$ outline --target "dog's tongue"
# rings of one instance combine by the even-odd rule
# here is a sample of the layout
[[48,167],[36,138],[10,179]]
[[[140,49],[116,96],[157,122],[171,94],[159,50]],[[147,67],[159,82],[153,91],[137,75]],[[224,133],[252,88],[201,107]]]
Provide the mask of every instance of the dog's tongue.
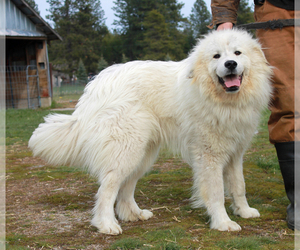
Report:
[[240,80],[238,76],[228,76],[224,78],[226,79],[225,80],[224,83],[227,88],[234,87],[232,86],[237,86],[239,87],[241,85]]

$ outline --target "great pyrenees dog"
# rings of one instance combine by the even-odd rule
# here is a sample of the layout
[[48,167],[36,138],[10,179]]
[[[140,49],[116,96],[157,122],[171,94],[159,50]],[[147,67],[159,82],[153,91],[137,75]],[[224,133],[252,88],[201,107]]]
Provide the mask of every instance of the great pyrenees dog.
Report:
[[194,178],[192,199],[194,207],[205,207],[210,217],[210,228],[225,231],[238,231],[242,228],[228,217],[224,204],[224,191],[232,198],[233,213],[244,218],[260,217],[259,212],[248,205],[245,195],[245,184],[243,174],[243,154],[249,145],[258,125],[260,113],[267,105],[272,91],[270,81],[272,70],[265,58],[259,43],[245,31],[233,30],[213,31],[199,42],[186,59],[178,62],[148,61],[135,61],[112,66],[104,70],[91,82],[86,87],[72,115],[52,114],[45,118],[45,123],[40,124],[30,139],[29,145],[35,156],[41,157],[51,164],[83,166],[93,175],[97,177],[100,185],[96,198],[92,223],[102,233],[115,235],[121,234],[122,230],[115,216],[124,221],[147,220],[153,216],[151,211],[139,208],[134,198],[134,193],[137,181],[149,170],[157,158],[161,146],[165,145],[181,156],[193,168]]

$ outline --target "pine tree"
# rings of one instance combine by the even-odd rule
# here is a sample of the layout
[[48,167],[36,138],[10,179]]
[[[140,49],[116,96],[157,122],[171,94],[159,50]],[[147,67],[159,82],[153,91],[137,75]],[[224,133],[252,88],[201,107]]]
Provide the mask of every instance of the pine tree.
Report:
[[190,22],[186,23],[185,23],[183,27],[183,34],[185,39],[183,40],[185,41],[182,46],[183,46],[183,50],[185,54],[188,54],[191,50],[196,44],[197,40],[195,34],[194,36],[194,31]]
[[201,35],[206,34],[208,30],[207,25],[209,25],[209,24],[211,20],[211,15],[207,8],[206,4],[204,0],[196,0],[192,9],[192,13],[190,16],[190,20],[195,37],[201,37]]
[[144,42],[144,59],[159,60],[164,60],[166,54],[170,50],[172,45],[169,37],[169,33],[167,27],[167,23],[166,23],[163,15],[156,10],[153,10],[148,13],[143,24],[145,29]]
[[124,41],[123,46],[125,54],[129,57],[129,60],[144,58],[145,54],[144,46],[146,41],[144,41],[147,30],[144,26],[146,22],[145,19],[151,11],[156,10],[164,17],[170,39],[174,41],[172,54],[176,55],[177,59],[185,58],[182,48],[182,44],[184,40],[182,33],[178,30],[180,23],[186,21],[181,15],[180,11],[183,5],[178,3],[177,0],[159,0],[161,1],[153,0],[116,0],[115,3],[114,11],[119,20],[114,22],[117,27],[118,32],[122,35]]
[[103,69],[107,68],[108,64],[106,60],[104,59],[103,55],[101,55],[100,60],[99,60],[97,69],[98,73],[102,71]]
[[237,20],[237,25],[242,24],[250,23],[255,22],[254,15],[253,11],[247,0],[241,0],[239,6]]
[[50,5],[50,15],[47,17],[54,22],[54,28],[62,37],[64,41],[53,41],[49,49],[49,56],[54,68],[62,71],[71,75],[73,71],[77,69],[79,59],[81,58],[88,72],[96,72],[101,53],[103,37],[108,33],[108,30],[104,23],[104,14],[99,0],[46,0]]
[[169,54],[170,53],[167,53],[164,59],[164,61],[171,61],[172,59]]
[[38,6],[35,2],[35,0],[25,0],[30,6],[31,7],[39,14],[40,14],[40,12],[38,8]]
[[122,57],[122,61],[120,62],[125,63],[129,61],[129,60],[123,52]]
[[139,58],[142,54],[143,49],[142,45],[144,29],[142,24],[144,20],[146,13],[150,11],[155,8],[155,0],[116,0],[113,9],[115,12],[115,16],[119,18],[119,21],[114,20],[114,25],[116,25],[118,32],[123,35],[123,45],[124,51],[129,58],[129,60],[134,60]]
[[82,84],[86,84],[88,79],[87,77],[87,73],[83,62],[81,58],[79,61],[77,73],[77,83]]
[[179,4],[177,0],[163,0],[159,1],[157,10],[162,14],[164,18],[167,25],[169,41],[170,39],[171,43],[167,46],[169,50],[164,52],[169,53],[173,60],[181,60],[185,58],[186,54],[184,51],[184,47],[186,40],[186,36],[184,32],[182,32],[182,27],[189,21],[181,15],[181,10],[184,4],[180,2]]
[[112,32],[108,32],[104,37],[101,46],[102,48],[101,53],[105,59],[109,64],[112,64],[121,62],[122,58],[122,54],[123,54],[125,50],[124,45],[124,40],[123,35],[119,34],[115,32],[111,33]]

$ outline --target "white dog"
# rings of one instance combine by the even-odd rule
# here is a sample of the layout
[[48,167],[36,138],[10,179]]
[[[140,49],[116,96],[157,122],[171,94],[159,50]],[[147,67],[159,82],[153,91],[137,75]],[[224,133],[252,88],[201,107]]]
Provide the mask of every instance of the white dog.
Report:
[[98,228],[101,233],[112,234],[121,234],[122,230],[115,217],[114,208],[115,202],[118,218],[125,221],[146,220],[153,216],[152,212],[140,209],[134,200],[134,192],[137,181],[148,171],[157,158],[161,145],[165,144],[176,153],[180,153],[184,159],[194,170],[193,203],[195,207],[205,206],[211,218],[210,228],[224,231],[236,231],[242,228],[228,217],[224,205],[224,189],[233,199],[233,213],[245,218],[261,216],[257,210],[249,207],[245,195],[242,160],[245,151],[250,142],[258,124],[261,110],[267,106],[271,91],[270,79],[272,71],[263,54],[259,43],[244,31],[228,30],[213,32],[199,42],[187,59],[179,62],[137,61],[112,66],[104,70],[87,86],[72,115],[53,114],[45,118],[45,122],[35,130],[29,142],[29,146],[33,151],[35,156],[40,156],[52,164],[67,164],[85,167],[98,178],[100,185],[94,210],[92,224]]

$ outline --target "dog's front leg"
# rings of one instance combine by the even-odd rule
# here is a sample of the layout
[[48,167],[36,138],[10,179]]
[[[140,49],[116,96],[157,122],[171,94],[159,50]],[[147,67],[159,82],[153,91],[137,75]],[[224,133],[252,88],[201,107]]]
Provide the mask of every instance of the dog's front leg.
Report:
[[235,222],[230,220],[229,216],[227,214],[224,204],[224,192],[223,171],[223,167],[225,164],[224,157],[218,157],[214,156],[207,154],[209,155],[203,155],[199,161],[199,162],[194,164],[194,182],[193,205],[196,207],[205,206],[209,215],[211,219],[210,228],[215,229],[222,231],[238,231],[242,228]]
[[243,163],[242,156],[235,156],[225,168],[224,171],[224,176],[225,186],[229,195],[233,198],[233,202],[232,206],[234,214],[242,217],[243,218],[250,218],[259,217],[260,215],[257,209],[249,207],[246,197],[245,185],[243,173]]

